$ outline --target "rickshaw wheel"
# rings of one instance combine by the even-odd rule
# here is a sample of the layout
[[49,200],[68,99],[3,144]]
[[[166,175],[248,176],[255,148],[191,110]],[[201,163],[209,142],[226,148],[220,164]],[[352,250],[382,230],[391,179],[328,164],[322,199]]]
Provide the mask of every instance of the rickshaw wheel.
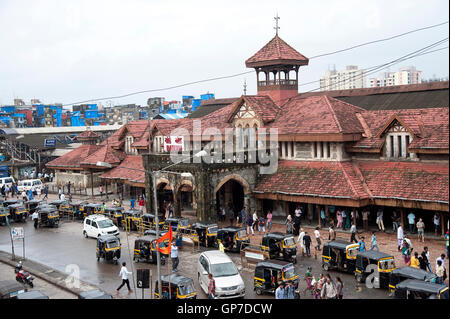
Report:
[[256,288],[256,291],[255,291],[257,295],[262,295],[263,293],[263,292],[260,288]]
[[83,234],[85,238],[88,238],[88,236],[86,232],[87,231],[83,231]]
[[328,264],[323,263],[325,264],[322,265],[324,270],[327,271],[329,270],[329,268]]
[[355,277],[356,281],[360,283],[362,282],[362,276],[360,274],[356,274]]

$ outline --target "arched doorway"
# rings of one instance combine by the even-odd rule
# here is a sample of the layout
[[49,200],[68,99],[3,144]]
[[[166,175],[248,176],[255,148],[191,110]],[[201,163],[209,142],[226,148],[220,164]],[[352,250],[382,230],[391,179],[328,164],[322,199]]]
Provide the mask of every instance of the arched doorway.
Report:
[[191,180],[183,180],[177,185],[176,190],[176,196],[177,204],[175,214],[180,216],[189,215],[195,215],[194,206],[194,200],[195,202],[194,193],[194,186]]
[[157,190],[157,199],[159,215],[164,216],[165,216],[166,212],[166,209],[171,202],[173,206],[174,197],[173,194],[173,188],[168,180],[162,178],[157,181],[156,192]]
[[246,196],[249,192],[249,185],[243,178],[238,175],[232,174],[223,179],[221,183],[219,183],[215,189],[216,199],[216,212],[219,212],[221,208],[225,208],[226,212],[226,221],[229,217],[228,213],[231,207],[234,213],[234,217],[236,218],[244,206],[248,211],[248,207],[246,207]]

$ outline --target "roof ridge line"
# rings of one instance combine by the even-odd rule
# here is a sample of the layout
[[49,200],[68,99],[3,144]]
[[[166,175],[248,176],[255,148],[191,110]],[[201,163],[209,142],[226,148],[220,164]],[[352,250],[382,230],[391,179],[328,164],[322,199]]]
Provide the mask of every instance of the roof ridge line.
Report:
[[335,121],[339,129],[339,132],[342,133],[343,131],[343,130],[339,122],[336,114],[332,106],[331,105],[330,101],[328,96],[324,96],[325,99],[328,106]]
[[[341,161],[336,162],[338,163],[338,164],[341,168],[346,180],[348,183],[350,187],[354,193],[357,197],[358,198],[360,198],[358,192],[357,193],[356,189],[351,181],[351,179],[347,172],[345,170],[344,166],[343,166]],[[351,163],[350,164],[351,166]]]

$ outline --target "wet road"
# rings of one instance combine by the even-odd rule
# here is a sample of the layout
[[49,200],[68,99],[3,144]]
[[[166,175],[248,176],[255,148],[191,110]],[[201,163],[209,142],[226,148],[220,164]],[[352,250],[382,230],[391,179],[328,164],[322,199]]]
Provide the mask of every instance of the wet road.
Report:
[[[66,267],[72,264],[78,265],[80,271],[79,275],[82,280],[97,286],[111,294],[115,294],[115,290],[121,282],[119,275],[120,266],[101,261],[97,262],[95,254],[96,248],[96,240],[92,238],[85,239],[82,234],[82,222],[63,221],[58,228],[43,228],[35,230],[31,221],[24,224],[17,224],[12,226],[24,226],[25,232],[25,251],[26,257],[61,271],[69,273]],[[200,253],[206,249],[201,247],[199,251],[193,251],[192,246],[184,246],[179,253],[180,260],[179,273],[194,279],[199,298],[203,299],[207,297],[197,282],[197,263]],[[339,275],[344,282],[344,298],[358,298],[377,299],[388,298],[388,291],[377,289],[368,289],[364,286],[359,292],[356,288],[354,276],[347,274],[330,271],[332,278]],[[132,258],[134,240],[138,235],[121,232],[120,236],[122,247],[120,262],[126,261],[128,270],[136,274],[136,269],[147,268],[152,270],[153,283],[157,275],[156,265],[141,263],[133,263]],[[242,268],[239,254],[229,254],[238,268],[247,288],[245,298],[272,299],[273,295],[257,296],[253,290],[253,270]],[[299,256],[299,261],[295,266],[296,272],[302,279],[308,266],[313,267],[313,274],[328,273],[322,270],[319,256],[316,261],[314,257],[308,258]],[[11,245],[7,227],[0,225],[0,249],[11,253]],[[142,298],[142,289],[131,294],[127,294],[127,288],[122,287],[120,298]],[[22,256],[22,241],[15,241],[15,254]],[[169,272],[167,264],[161,267],[161,274],[165,276]],[[300,280],[300,291],[306,287],[305,280]],[[150,298],[149,289],[145,289],[143,298]],[[309,299],[313,297],[309,294],[302,294],[302,298]],[[130,280],[133,289],[136,282]]]

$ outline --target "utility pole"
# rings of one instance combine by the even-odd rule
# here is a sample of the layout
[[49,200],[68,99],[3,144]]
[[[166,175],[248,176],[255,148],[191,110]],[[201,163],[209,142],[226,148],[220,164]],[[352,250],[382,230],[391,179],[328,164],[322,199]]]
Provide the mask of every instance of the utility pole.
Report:
[[[156,231],[156,237],[158,240],[159,236],[159,218],[157,201],[156,176],[154,172],[152,175],[153,192],[154,204],[155,215]],[[159,293],[158,296],[160,300],[162,297],[162,288],[161,277],[160,260],[160,256],[159,245],[160,244],[156,243],[157,247],[156,246],[157,258],[157,269],[158,287],[158,291]],[[149,174],[148,172],[147,170],[147,174]]]

